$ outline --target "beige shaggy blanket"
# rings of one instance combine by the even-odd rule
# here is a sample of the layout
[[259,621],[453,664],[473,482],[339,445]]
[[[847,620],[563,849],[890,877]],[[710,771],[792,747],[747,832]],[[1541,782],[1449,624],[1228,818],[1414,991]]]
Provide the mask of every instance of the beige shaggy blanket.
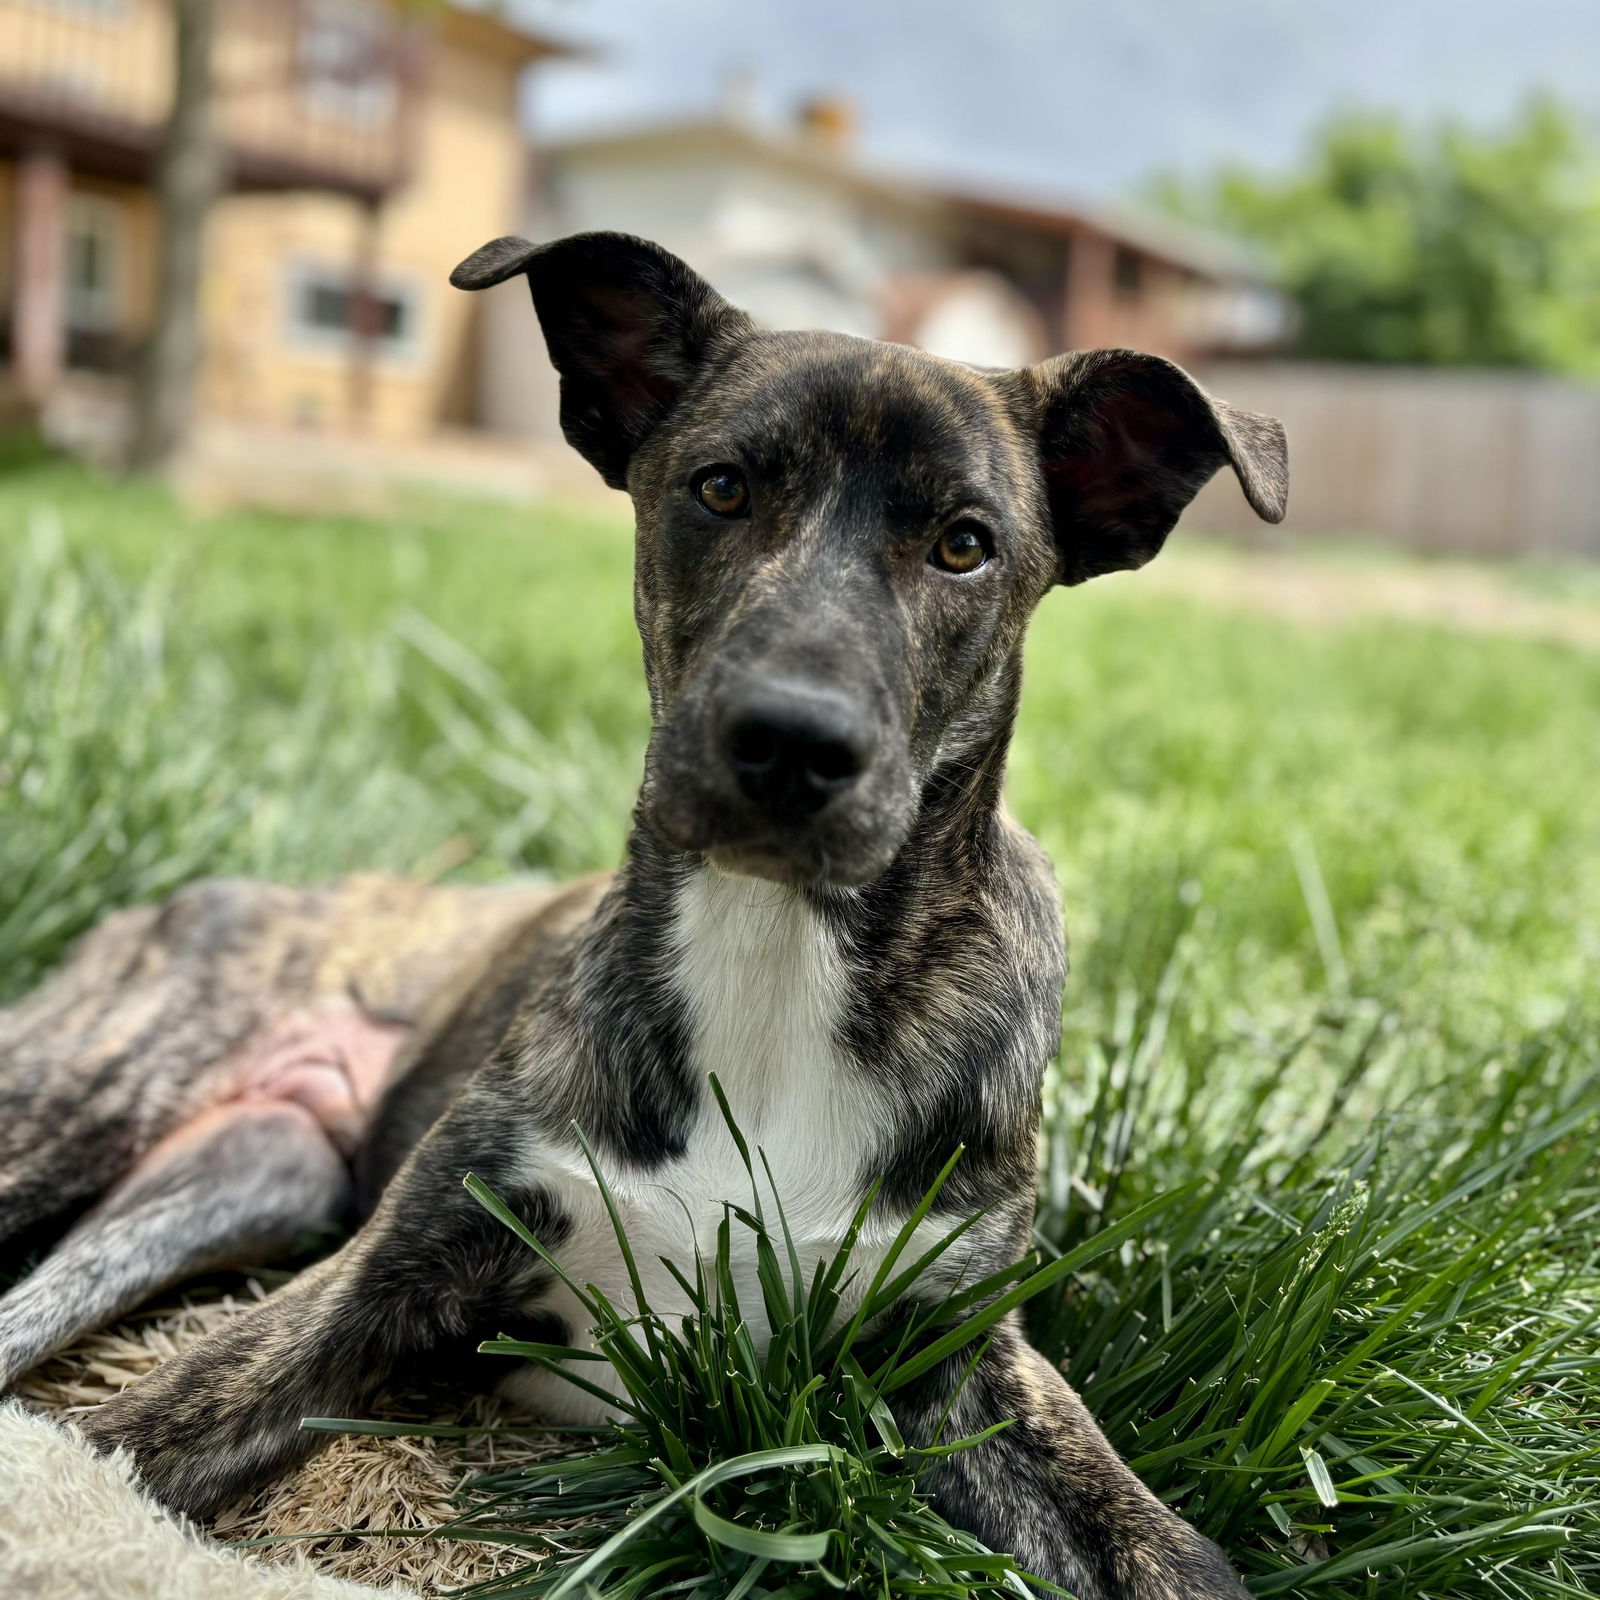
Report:
[[[337,1438],[298,1470],[224,1509],[207,1532],[167,1515],[140,1490],[125,1459],[97,1457],[71,1426],[71,1416],[101,1402],[263,1294],[259,1282],[233,1283],[193,1291],[86,1338],[21,1381],[17,1399],[0,1403],[0,1596],[28,1600],[357,1600],[428,1595],[514,1569],[528,1556],[469,1541],[381,1535],[380,1530],[423,1530],[447,1521],[463,1510],[453,1493],[467,1475],[536,1460],[553,1449],[550,1439],[524,1433],[480,1433],[461,1439]],[[416,1411],[416,1421],[499,1422],[490,1402],[477,1401],[459,1418]],[[227,1547],[266,1537],[278,1542],[246,1550]]]
[[[316,1573],[303,1559],[292,1565],[266,1565],[230,1551],[159,1510],[135,1485],[127,1456],[97,1457],[74,1431],[9,1400],[0,1405],[0,1593],[30,1600],[368,1600],[386,1591]],[[389,1595],[417,1593],[391,1587]]]

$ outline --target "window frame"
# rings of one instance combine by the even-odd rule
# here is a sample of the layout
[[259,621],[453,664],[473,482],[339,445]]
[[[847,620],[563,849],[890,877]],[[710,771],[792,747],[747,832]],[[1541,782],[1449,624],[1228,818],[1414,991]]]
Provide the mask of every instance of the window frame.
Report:
[[[304,315],[307,293],[325,287],[346,296],[347,308],[352,295],[352,271],[323,257],[295,256],[288,258],[283,275],[283,326],[286,345],[298,355],[347,363],[355,354],[357,339],[348,322],[342,329],[313,322]],[[423,363],[426,290],[419,276],[386,270],[378,272],[373,288],[380,301],[393,301],[404,309],[402,332],[395,336],[380,332],[371,342],[373,357],[380,365],[401,370],[418,367]]]
[[[126,321],[129,259],[129,219],[126,205],[111,195],[73,189],[67,196],[64,216],[61,267],[64,322],[69,331],[99,336],[121,331]],[[101,304],[86,317],[78,315],[85,303],[74,277],[76,265],[76,243],[88,231],[103,240],[105,280],[95,293]]]

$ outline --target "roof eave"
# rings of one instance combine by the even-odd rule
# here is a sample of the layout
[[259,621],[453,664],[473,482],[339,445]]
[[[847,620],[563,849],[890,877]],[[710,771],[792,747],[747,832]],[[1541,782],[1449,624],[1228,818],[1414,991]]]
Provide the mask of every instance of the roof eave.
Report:
[[1144,254],[1180,270],[1234,281],[1266,284],[1271,280],[1268,268],[1245,247],[1228,238],[1206,234],[1202,248],[1187,250],[1149,235],[1160,229],[1179,229],[1198,234],[1201,230],[1162,218],[1135,218],[1056,203],[1047,203],[1014,196],[984,196],[961,190],[942,190],[946,202],[957,208],[1062,236],[1078,233],[1089,233],[1134,247]]
[[447,26],[499,54],[514,57],[520,66],[543,60],[600,60],[606,52],[591,44],[562,38],[539,29],[510,21],[502,14],[468,0],[450,0],[443,10],[443,18]]

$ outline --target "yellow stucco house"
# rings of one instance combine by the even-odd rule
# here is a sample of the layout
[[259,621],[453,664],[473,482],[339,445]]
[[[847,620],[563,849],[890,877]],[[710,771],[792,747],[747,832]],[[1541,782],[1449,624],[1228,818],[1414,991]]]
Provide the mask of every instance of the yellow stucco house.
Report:
[[[448,269],[470,248],[516,226],[527,150],[517,111],[524,69],[564,47],[510,23],[504,11],[464,4],[404,5],[400,0],[219,0],[216,117],[226,153],[226,190],[209,223],[200,404],[203,415],[267,427],[364,432],[399,440],[476,420],[477,306],[447,286]],[[173,22],[168,0],[0,0],[0,394],[9,408],[43,409],[72,387],[115,394],[122,387],[152,314],[158,221],[151,174],[173,79]]]

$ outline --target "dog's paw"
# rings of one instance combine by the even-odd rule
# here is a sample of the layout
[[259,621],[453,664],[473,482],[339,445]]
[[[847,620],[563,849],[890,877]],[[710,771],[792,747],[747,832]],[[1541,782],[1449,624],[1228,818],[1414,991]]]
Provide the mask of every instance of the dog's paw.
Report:
[[201,1398],[154,1393],[150,1377],[84,1416],[77,1424],[92,1446],[107,1454],[119,1448],[128,1451],[140,1483],[167,1509],[193,1517],[203,1517],[305,1448],[297,1427],[247,1414]]

